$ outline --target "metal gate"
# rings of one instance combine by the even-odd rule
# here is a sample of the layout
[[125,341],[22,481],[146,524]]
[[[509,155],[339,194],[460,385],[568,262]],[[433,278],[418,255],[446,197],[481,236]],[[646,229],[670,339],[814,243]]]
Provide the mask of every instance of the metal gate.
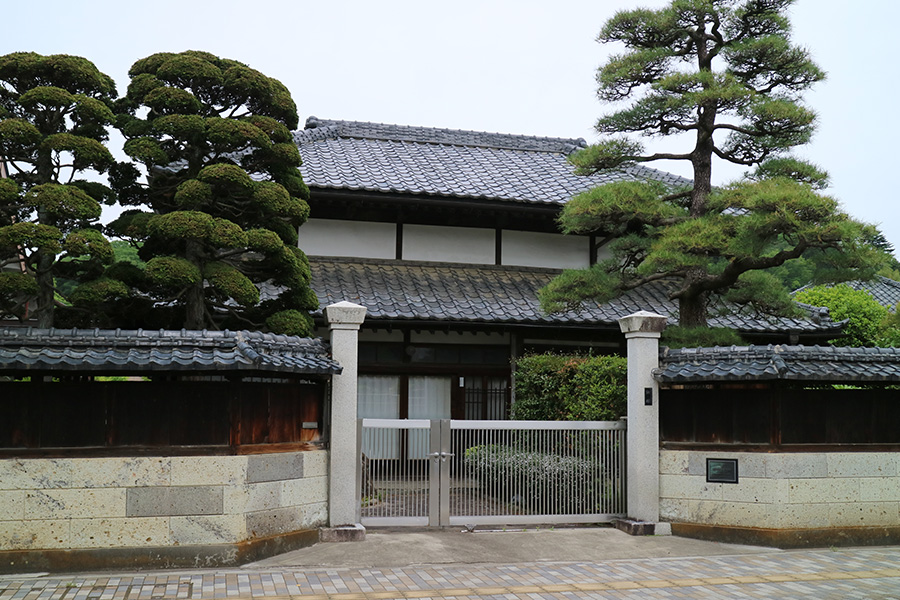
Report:
[[485,525],[605,522],[625,515],[625,422],[576,422],[360,419],[360,460],[361,522],[365,525]]

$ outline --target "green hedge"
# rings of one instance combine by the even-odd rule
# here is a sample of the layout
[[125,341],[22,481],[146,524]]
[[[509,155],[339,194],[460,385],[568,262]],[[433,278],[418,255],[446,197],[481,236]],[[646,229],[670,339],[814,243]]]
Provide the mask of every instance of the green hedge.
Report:
[[661,346],[666,346],[672,349],[723,346],[738,346],[745,345],[743,340],[736,330],[724,328],[671,326],[663,331],[660,342]]
[[543,354],[522,357],[516,362],[515,377],[515,399],[511,418],[517,420],[578,420],[605,421],[616,420],[626,414],[627,400],[627,362],[624,357],[612,356],[589,357]]

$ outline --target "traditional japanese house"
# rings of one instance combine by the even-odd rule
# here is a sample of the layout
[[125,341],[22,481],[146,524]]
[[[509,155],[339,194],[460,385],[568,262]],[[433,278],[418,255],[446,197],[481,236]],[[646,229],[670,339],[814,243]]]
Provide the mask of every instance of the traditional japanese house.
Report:
[[[311,219],[300,228],[300,247],[309,255],[314,288],[322,306],[346,299],[369,309],[360,338],[360,417],[505,419],[511,398],[511,360],[527,352],[553,350],[624,353],[624,342],[616,319],[641,309],[674,316],[677,306],[667,298],[672,281],[633,291],[605,305],[586,305],[582,311],[546,315],[539,306],[536,293],[564,268],[584,268],[608,256],[608,239],[592,235],[561,235],[555,222],[561,208],[573,195],[604,183],[625,179],[651,179],[676,188],[689,182],[674,175],[639,165],[588,177],[574,175],[566,156],[587,144],[582,140],[328,120],[311,117],[295,135],[303,160],[301,171],[311,190]],[[835,337],[841,329],[822,312],[810,308],[810,319],[766,319],[736,314],[714,317],[711,324],[738,329],[746,338],[760,342],[818,341]]]

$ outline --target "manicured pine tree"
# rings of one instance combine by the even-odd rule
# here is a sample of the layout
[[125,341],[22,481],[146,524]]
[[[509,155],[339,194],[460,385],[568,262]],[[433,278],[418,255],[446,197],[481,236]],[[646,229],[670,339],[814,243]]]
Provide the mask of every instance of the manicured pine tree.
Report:
[[[113,258],[112,248],[100,230],[101,203],[112,203],[112,191],[101,183],[80,178],[105,172],[115,161],[106,147],[107,127],[115,120],[111,107],[116,95],[114,82],[86,58],[64,55],[44,56],[27,51],[0,56],[0,157],[5,177],[0,179],[0,315],[7,318],[34,319],[39,327],[59,326],[61,320],[89,321],[96,316],[97,305],[110,298],[127,294],[127,286],[104,275]],[[67,279],[69,293],[62,296],[58,283]],[[57,306],[66,307],[67,317],[59,318]]]

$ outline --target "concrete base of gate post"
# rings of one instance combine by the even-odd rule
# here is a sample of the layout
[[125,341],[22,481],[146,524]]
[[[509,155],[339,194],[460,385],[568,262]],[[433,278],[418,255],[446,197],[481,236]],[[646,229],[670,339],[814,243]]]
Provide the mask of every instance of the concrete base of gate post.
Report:
[[362,524],[357,524],[334,527],[324,528],[319,528],[319,542],[353,542],[364,541],[366,538],[366,529]]
[[633,536],[652,535],[672,535],[671,524],[666,522],[653,522],[641,521],[625,518],[627,519],[618,519],[613,521],[614,526],[621,531]]

